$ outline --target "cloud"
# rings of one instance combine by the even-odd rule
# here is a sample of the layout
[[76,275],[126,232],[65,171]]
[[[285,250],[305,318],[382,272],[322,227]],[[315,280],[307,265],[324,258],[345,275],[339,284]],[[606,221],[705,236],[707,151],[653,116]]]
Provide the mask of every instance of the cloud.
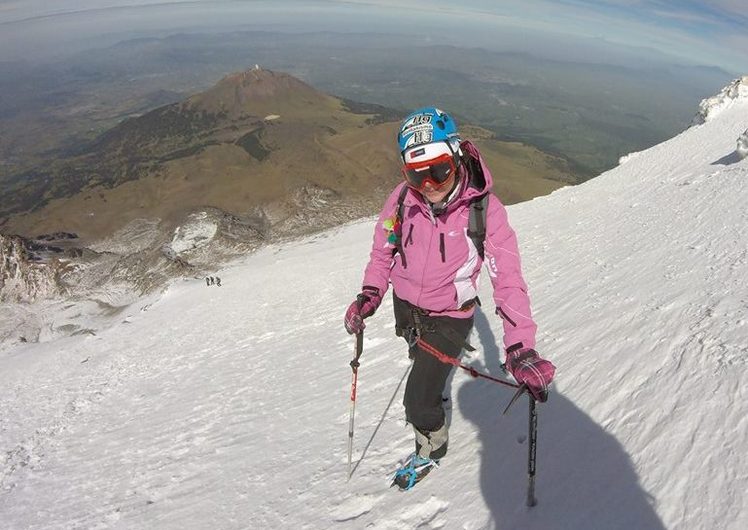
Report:
[[652,14],[661,18],[688,23],[705,24],[715,24],[715,18],[701,13],[682,11],[670,11],[659,9],[653,9]]
[[[314,9],[316,14],[323,12],[343,17],[356,12],[358,8],[400,21],[414,20],[416,33],[419,20],[428,25],[441,20],[451,21],[459,28],[468,28],[475,25],[564,36],[600,38],[617,45],[652,48],[687,60],[691,56],[699,62],[724,65],[727,56],[731,65],[748,65],[748,58],[740,59],[736,43],[744,44],[748,18],[744,5],[746,0],[720,0],[709,2],[701,0],[531,0],[467,0],[457,3],[452,0],[318,0],[311,1],[288,0],[276,4],[277,9]],[[54,23],[57,15],[71,16],[82,14],[119,16],[118,8],[132,16],[133,9],[142,8],[150,10],[145,18],[150,26],[163,22],[168,28],[177,27],[173,20],[178,16],[179,23],[196,27],[209,24],[222,13],[256,13],[260,6],[269,6],[271,2],[228,0],[55,0],[0,0],[0,23],[7,28],[17,22],[41,19]],[[197,12],[216,15],[193,21]],[[310,21],[308,30],[314,30],[314,24]],[[201,9],[191,9],[198,4]]]
[[744,19],[748,18],[746,15],[747,10],[745,0],[718,0],[707,3],[726,13],[736,15]]
[[87,0],[59,0],[52,2],[45,0],[27,0],[23,1],[13,0],[0,0],[0,23],[10,23],[37,18],[70,14],[78,14],[87,12],[102,11],[109,9],[132,8],[178,4],[187,4],[210,3],[211,0]]
[[736,68],[743,64],[748,68],[748,59],[740,57],[739,51],[747,48],[737,48],[735,43],[743,43],[748,25],[748,11],[745,0],[507,0],[500,2],[493,0],[465,0],[459,3],[448,0],[416,1],[405,3],[406,7],[399,7],[402,2],[391,0],[342,0],[337,3],[377,6],[388,8],[429,13],[457,14],[480,17],[481,21],[493,20],[498,24],[510,22],[512,26],[586,37],[601,37],[610,42],[631,46],[648,46],[677,57]]

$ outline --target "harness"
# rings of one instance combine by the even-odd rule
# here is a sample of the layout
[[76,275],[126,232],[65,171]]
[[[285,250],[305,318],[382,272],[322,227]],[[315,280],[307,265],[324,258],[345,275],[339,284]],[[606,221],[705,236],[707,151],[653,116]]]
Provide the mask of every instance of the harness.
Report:
[[425,333],[437,333],[459,348],[471,352],[477,350],[453,328],[446,323],[443,322],[437,327],[436,323],[426,310],[413,305],[406,301],[401,300],[408,308],[408,322],[403,326],[396,325],[395,331],[397,336],[404,338],[408,344],[410,351],[421,340],[421,336]]
[[[455,345],[470,352],[475,351],[474,347],[461,337],[457,331],[445,323],[440,324],[438,331],[435,324],[424,310],[405,302],[409,307],[410,322],[402,327],[396,324],[396,335],[405,339],[409,346],[409,357],[414,358],[416,347],[443,363],[453,365],[467,372],[474,378],[483,378],[502,385],[517,388],[522,388],[518,384],[480,372],[475,368],[460,362],[459,358],[453,358],[444,353],[422,338],[424,332],[438,333]],[[515,399],[520,393],[515,394]],[[514,398],[510,404],[514,402]]]

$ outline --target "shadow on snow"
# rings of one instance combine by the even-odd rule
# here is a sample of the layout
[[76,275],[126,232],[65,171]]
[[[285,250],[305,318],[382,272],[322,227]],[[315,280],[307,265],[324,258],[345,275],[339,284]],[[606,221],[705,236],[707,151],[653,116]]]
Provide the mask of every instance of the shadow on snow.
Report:
[[[523,396],[503,418],[501,412],[511,396],[508,389],[481,379],[471,379],[460,386],[456,400],[463,416],[477,428],[481,449],[481,490],[496,529],[602,529],[640,530],[665,529],[652,506],[654,500],[641,486],[631,460],[624,447],[563,395],[552,393],[549,402],[539,405],[536,492],[538,505],[528,511],[525,505],[527,482],[527,440],[528,423],[527,400]],[[475,326],[489,373],[502,377],[500,351],[485,315],[479,310],[476,314]]]
[[714,161],[711,165],[731,165],[739,162],[743,159],[737,151],[733,151],[733,152],[725,156],[718,160]]

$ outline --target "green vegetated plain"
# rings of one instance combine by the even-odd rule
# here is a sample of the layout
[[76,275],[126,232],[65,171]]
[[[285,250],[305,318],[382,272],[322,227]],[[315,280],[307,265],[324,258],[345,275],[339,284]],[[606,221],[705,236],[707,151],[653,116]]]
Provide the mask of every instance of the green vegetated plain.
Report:
[[562,182],[586,180],[615,165],[621,155],[647,147],[672,136],[688,125],[700,99],[717,91],[731,76],[719,69],[679,66],[638,68],[545,60],[530,55],[442,46],[415,46],[408,37],[396,35],[288,34],[265,32],[238,32],[226,34],[176,35],[161,39],[136,39],[106,48],[82,52],[61,63],[35,65],[9,62],[0,67],[0,188],[12,189],[20,175],[36,172],[54,160],[85,151],[114,125],[164,104],[179,101],[211,86],[225,74],[257,65],[299,77],[321,91],[358,103],[380,105],[391,110],[378,112],[379,119],[393,119],[418,106],[437,104],[453,113],[461,123],[479,126],[511,145],[526,144],[551,157],[544,161],[552,166],[557,160]]

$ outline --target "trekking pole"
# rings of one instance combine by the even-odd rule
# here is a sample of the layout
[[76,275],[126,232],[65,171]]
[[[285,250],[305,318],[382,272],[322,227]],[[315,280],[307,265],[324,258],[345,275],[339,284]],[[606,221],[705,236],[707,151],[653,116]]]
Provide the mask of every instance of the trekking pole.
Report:
[[537,421],[536,400],[528,391],[529,403],[529,426],[528,465],[528,473],[527,506],[531,507],[536,506],[537,502],[535,494],[536,451],[537,447]]
[[[358,368],[360,364],[359,359],[362,353],[363,347],[363,331],[356,334],[356,339],[354,351],[354,357],[350,364],[352,371],[352,381],[350,399],[351,399],[348,438],[348,476],[347,480],[350,480],[352,471],[352,454],[354,427],[355,409],[357,389],[357,378]],[[363,301],[360,294],[356,301],[360,310]]]

